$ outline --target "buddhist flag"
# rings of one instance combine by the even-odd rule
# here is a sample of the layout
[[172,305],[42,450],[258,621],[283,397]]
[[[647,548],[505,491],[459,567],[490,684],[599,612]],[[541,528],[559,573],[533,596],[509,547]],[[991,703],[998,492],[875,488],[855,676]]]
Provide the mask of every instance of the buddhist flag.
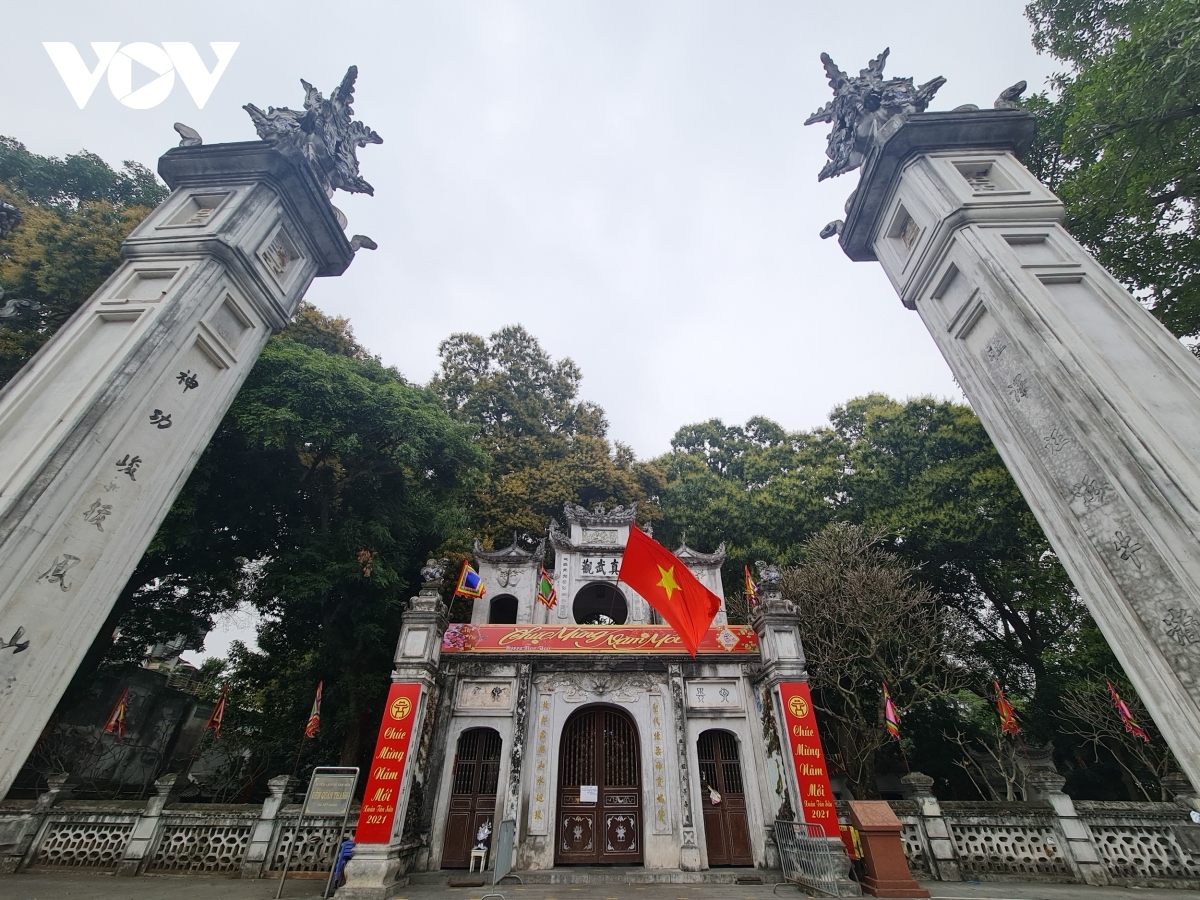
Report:
[[320,711],[323,685],[323,681],[319,681],[311,712],[305,727],[305,736],[308,738],[313,738],[318,734],[320,726]]
[[758,588],[752,578],[748,564],[744,566],[745,582],[745,599],[749,609],[755,609],[759,606],[761,601]]
[[997,681],[993,680],[993,684],[997,695],[996,706],[1001,722],[1001,727],[1003,732],[1015,737],[1020,731],[1014,708],[1007,700]]
[[884,710],[885,724],[888,733],[890,737],[900,741],[900,716],[892,700],[886,683],[883,683]]
[[631,529],[617,580],[626,583],[649,603],[678,634],[685,648],[694,658],[699,644],[720,608],[720,599],[700,583],[681,560],[634,525]]
[[537,600],[549,609],[553,609],[557,602],[557,593],[552,579],[545,569],[544,565],[540,565],[539,578],[537,592]]
[[473,599],[482,598],[485,594],[485,589],[481,577],[465,560],[453,595]]
[[213,709],[206,724],[205,729],[213,728],[214,732],[216,738],[220,738],[220,732],[221,726],[226,709],[226,703],[229,686],[227,682],[222,691],[220,697],[216,705]]
[[1119,696],[1112,683],[1108,681],[1107,686],[1113,701],[1127,732],[1134,737],[1139,738],[1149,743],[1150,739],[1145,730],[1134,721],[1126,704]]
[[103,732],[117,735],[118,741],[124,738],[125,730],[125,724],[128,703],[129,687],[125,687],[105,724]]

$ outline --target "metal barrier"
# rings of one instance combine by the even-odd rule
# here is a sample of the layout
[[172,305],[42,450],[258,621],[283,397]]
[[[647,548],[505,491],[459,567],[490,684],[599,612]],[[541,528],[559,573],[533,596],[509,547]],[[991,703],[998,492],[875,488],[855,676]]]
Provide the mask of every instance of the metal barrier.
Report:
[[824,828],[818,825],[776,820],[774,824],[774,833],[780,857],[781,868],[787,883],[799,885],[834,896],[840,896],[839,883],[841,874]]
[[515,820],[509,819],[501,822],[496,832],[495,845],[495,851],[493,857],[493,877],[492,892],[484,894],[480,900],[492,897],[498,897],[504,900],[504,895],[495,891],[496,886],[506,877],[513,877],[523,884],[522,880],[519,876],[512,874],[512,861],[515,838]]

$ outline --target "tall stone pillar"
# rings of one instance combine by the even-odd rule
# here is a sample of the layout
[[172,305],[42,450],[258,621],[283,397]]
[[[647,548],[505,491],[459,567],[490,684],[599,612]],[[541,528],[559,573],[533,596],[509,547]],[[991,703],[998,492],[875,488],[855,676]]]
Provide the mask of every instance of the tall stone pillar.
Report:
[[[787,750],[791,743],[781,697],[780,684],[791,682],[807,682],[808,678],[795,607],[783,597],[780,584],[781,573],[776,566],[759,563],[760,605],[751,611],[751,622],[758,636],[763,669],[762,682],[773,708],[773,717],[779,732],[777,737],[783,750],[782,757],[789,776],[789,797],[794,814],[802,814],[802,799],[796,791],[798,783],[791,753]],[[774,841],[773,834],[769,833],[768,839]],[[763,735],[769,741],[771,736]]]
[[[389,712],[385,711],[372,770],[368,775],[357,835],[359,840],[353,857],[345,869],[346,881],[337,896],[354,900],[385,900],[407,883],[402,866],[400,844],[415,776],[415,766],[405,763],[400,769],[398,799],[379,827],[364,828],[374,818],[372,808],[376,768],[387,756],[380,752],[388,746]],[[412,736],[409,759],[414,759],[429,711],[430,697],[435,689],[443,634],[448,624],[448,610],[440,595],[445,564],[430,559],[422,573],[424,582],[417,596],[411,598],[403,618],[392,673],[393,692],[396,685],[415,686],[417,697],[414,715],[402,719]]]
[[[798,621],[798,610],[782,595],[780,570],[776,565],[758,562],[761,605],[752,612],[751,620],[759,639],[763,670],[762,678],[773,712],[790,785],[787,791],[795,790],[792,808],[797,821],[820,826],[824,829],[838,880],[840,896],[861,896],[862,890],[849,876],[851,861],[841,840],[822,745],[814,727],[815,714],[811,708],[789,710],[798,688],[808,697],[808,677]],[[798,743],[812,746],[816,755],[799,760],[795,749]],[[798,714],[811,728],[793,732]],[[805,792],[805,784],[811,792],[814,781],[819,783],[819,797]],[[773,823],[768,823],[768,842],[774,844]],[[819,769],[818,773],[798,771],[806,766],[811,770],[814,765]]]
[[1112,648],[1191,780],[1200,784],[1200,372],[1200,363],[1065,231],[1062,205],[1017,158],[1035,135],[1035,119],[1011,102],[1024,84],[1005,91],[992,110],[964,109],[942,113],[922,112],[943,78],[915,88],[911,79],[882,80],[883,56],[852,80],[824,56],[836,99],[808,120],[834,122],[823,178],[863,165],[859,185],[848,204],[846,222],[829,223],[822,235],[840,234],[841,248],[854,261],[880,261],[905,306],[919,313]]
[[376,136],[349,117],[353,69],[330,102],[311,92],[305,117],[318,123],[312,136],[298,129],[284,137],[271,130],[298,112],[275,110],[261,141],[203,146],[195,134],[160,159],[159,171],[174,193],[121,244],[122,265],[0,393],[0,797],[6,793],[90,645],[271,333],[285,327],[314,277],[338,275],[347,268],[355,251],[328,199],[334,188],[370,191],[358,175],[354,149]]
[[688,749],[684,679],[681,664],[669,663],[668,668],[676,742],[677,761],[680,766],[680,814],[682,833],[680,853],[680,870],[685,871],[700,871],[701,860],[690,789]]

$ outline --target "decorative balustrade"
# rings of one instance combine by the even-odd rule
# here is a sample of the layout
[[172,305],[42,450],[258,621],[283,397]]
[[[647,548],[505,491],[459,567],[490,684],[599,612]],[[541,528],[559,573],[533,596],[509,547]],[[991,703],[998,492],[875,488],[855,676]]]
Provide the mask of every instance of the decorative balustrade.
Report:
[[[1040,771],[1031,781],[1037,791],[1032,802],[940,802],[931,792],[932,780],[917,772],[902,779],[911,799],[890,802],[902,825],[901,840],[914,877],[929,880],[1012,880],[1166,887],[1200,889],[1200,825],[1193,824],[1189,814],[1198,801],[1188,787],[1181,789],[1173,803],[1073,801],[1061,791],[1062,777]],[[845,810],[839,809],[841,820],[849,822]]]
[[[891,803],[903,827],[901,838],[913,875],[921,880],[1030,880],[1200,889],[1200,826],[1192,823],[1188,813],[1198,801],[1188,792],[1171,803],[1073,801],[1059,790],[1061,780],[1047,780],[1033,802],[941,802],[929,792],[933,781],[915,772],[903,779],[911,799]],[[295,832],[300,806],[289,801],[296,782],[282,775],[270,783],[271,794],[262,805],[171,804],[178,779],[171,775],[156,784],[156,794],[146,802],[71,800],[61,778],[37,801],[0,801],[0,873],[72,868],[121,873],[226,874],[255,878],[277,874],[293,846],[292,872],[328,872],[342,839],[352,834],[358,811],[353,809],[344,835],[340,819],[306,818],[298,836]],[[845,822],[845,804],[838,803]]]
[[52,870],[58,868],[85,868],[136,876],[145,872],[180,874],[227,874],[255,878],[278,874],[288,853],[292,851],[291,872],[328,873],[343,839],[353,834],[358,812],[353,807],[343,835],[341,819],[305,818],[297,841],[296,828],[301,805],[288,803],[295,780],[284,777],[271,780],[271,796],[261,805],[169,804],[178,779],[170,775],[156,784],[156,793],[148,802],[94,801],[58,801],[64,792],[62,779],[38,801],[0,801],[0,873]]

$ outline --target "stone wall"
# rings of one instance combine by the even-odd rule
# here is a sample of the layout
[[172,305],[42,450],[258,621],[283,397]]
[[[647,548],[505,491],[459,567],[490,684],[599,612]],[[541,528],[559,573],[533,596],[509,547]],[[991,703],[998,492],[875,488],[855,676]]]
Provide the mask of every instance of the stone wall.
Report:
[[[1056,791],[1030,802],[941,802],[928,791],[932,781],[915,772],[904,779],[911,799],[890,802],[903,827],[902,840],[912,873],[918,880],[1029,881],[1168,887],[1200,889],[1200,827],[1190,819],[1190,797],[1171,803],[1076,801]],[[849,825],[847,804],[839,802],[839,820]]]
[[353,807],[343,836],[341,818],[306,817],[296,835],[301,805],[290,801],[295,781],[284,776],[272,780],[270,797],[261,805],[171,803],[175,789],[183,785],[174,774],[156,782],[157,793],[146,803],[127,801],[72,801],[62,779],[51,779],[50,790],[36,801],[16,800],[0,801],[0,873],[81,869],[126,875],[152,873],[226,875],[254,878],[278,876],[290,851],[289,871],[303,877],[304,873],[328,873],[343,839],[353,833],[359,812]]

